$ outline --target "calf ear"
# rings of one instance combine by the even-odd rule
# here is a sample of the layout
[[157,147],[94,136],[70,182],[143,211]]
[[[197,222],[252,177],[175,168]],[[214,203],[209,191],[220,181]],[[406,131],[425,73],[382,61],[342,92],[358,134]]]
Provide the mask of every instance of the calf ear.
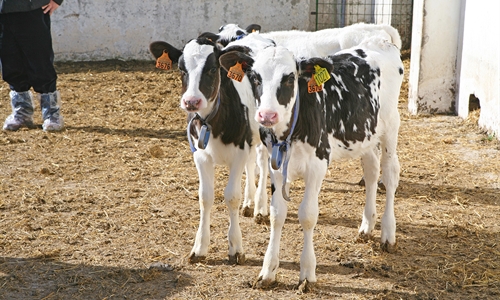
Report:
[[173,63],[178,63],[178,61],[180,57],[183,53],[182,51],[165,42],[161,41],[155,41],[150,44],[149,49],[153,56],[157,59],[163,55],[164,53],[168,53],[168,54],[170,58]]
[[325,68],[330,74],[333,70],[333,65],[329,62],[321,58],[311,58],[309,59],[300,61],[299,63],[300,71],[301,76],[303,74],[309,77],[315,72],[315,66],[320,66],[321,68]]
[[241,52],[242,54],[246,54],[248,57],[252,51],[251,48],[247,47],[248,46],[234,45],[236,46],[232,46],[225,48],[224,49],[221,53],[221,55],[225,53],[231,52],[233,51],[237,52]]
[[215,43],[218,41],[219,37],[218,35],[210,32],[204,32],[197,38],[205,38]]
[[[248,55],[247,56],[247,51],[246,47],[231,47],[223,52],[219,58],[219,61],[222,67],[227,71],[233,66],[234,66],[238,63],[241,63],[243,72],[246,72],[253,64],[254,60]],[[239,48],[244,48],[240,50]]]
[[261,31],[261,26],[257,24],[252,24],[246,27],[248,28],[244,29],[248,32],[246,33],[259,32]]

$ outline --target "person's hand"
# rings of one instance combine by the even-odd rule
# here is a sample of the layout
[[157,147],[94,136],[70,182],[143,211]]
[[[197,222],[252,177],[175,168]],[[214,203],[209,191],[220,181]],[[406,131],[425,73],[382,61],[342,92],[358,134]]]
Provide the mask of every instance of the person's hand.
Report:
[[60,6],[57,3],[52,0],[50,0],[49,4],[46,5],[42,7],[43,11],[45,14],[49,13],[50,15]]

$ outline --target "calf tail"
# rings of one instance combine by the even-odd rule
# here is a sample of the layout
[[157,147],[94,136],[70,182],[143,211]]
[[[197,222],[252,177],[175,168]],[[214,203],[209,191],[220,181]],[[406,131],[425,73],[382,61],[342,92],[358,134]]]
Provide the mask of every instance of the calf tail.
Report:
[[389,25],[385,25],[387,26],[384,26],[384,30],[390,35],[392,40],[391,41],[397,48],[401,50],[402,45],[402,41],[399,33],[396,28],[393,27]]

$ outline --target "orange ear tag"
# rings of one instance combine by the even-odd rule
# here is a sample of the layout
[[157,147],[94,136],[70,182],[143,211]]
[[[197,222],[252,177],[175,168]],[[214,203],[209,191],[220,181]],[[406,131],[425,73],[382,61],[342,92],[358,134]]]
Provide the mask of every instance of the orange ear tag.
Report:
[[323,90],[323,86],[322,85],[318,85],[315,79],[315,75],[314,73],[308,83],[308,93],[314,93],[319,92]]
[[245,74],[242,68],[242,64],[239,62],[237,62],[234,66],[230,67],[229,71],[228,72],[227,77],[237,81],[241,83]]
[[164,50],[162,55],[156,60],[156,68],[164,70],[170,70],[172,67],[172,62],[170,58],[169,57],[168,53]]

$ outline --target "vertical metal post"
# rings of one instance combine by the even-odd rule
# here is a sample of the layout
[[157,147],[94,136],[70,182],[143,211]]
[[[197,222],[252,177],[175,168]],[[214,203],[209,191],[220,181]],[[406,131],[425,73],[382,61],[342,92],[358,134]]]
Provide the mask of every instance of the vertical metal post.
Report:
[[341,21],[340,28],[345,27],[345,15],[346,11],[345,13],[346,7],[346,0],[342,0],[341,3]]
[[371,23],[375,24],[376,23],[375,20],[375,12],[376,0],[372,0],[371,3]]
[[318,29],[318,4],[319,0],[316,0],[316,13],[315,20],[316,18],[315,27],[316,32]]

